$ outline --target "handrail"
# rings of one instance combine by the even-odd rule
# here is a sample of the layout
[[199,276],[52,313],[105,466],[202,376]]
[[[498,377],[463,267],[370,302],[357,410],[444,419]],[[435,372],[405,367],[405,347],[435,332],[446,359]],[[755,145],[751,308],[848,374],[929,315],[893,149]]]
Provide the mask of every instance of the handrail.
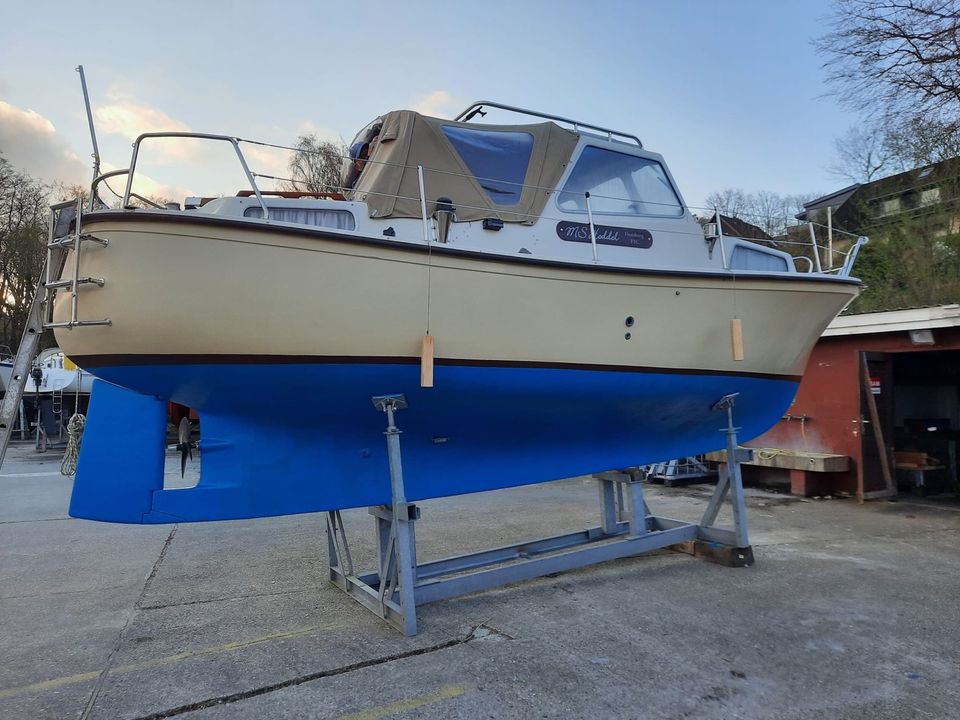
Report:
[[634,142],[642,149],[643,145],[639,138],[635,135],[555,115],[540,112],[487,100],[475,101],[453,119],[454,121],[467,122],[486,106],[535,117],[566,123],[573,125],[575,131],[581,127],[606,133],[609,140],[614,136],[625,138]]
[[122,203],[123,208],[127,206],[131,197],[133,178],[140,146],[144,139],[153,138],[184,138],[218,140],[228,142],[233,146],[240,162],[245,175],[253,190],[261,207],[264,221],[269,219],[269,211],[239,146],[240,138],[223,135],[187,132],[155,132],[139,134],[134,143],[130,166],[127,171],[128,177]]
[[[90,210],[95,210],[95,202],[99,197],[97,189],[100,183],[105,183],[106,179],[130,173],[130,168],[125,168],[111,171],[95,176],[91,184],[90,199]],[[117,194],[107,185],[108,189],[115,195]]]
[[866,236],[859,236],[856,242],[847,254],[843,264],[837,273],[839,277],[848,277],[855,263],[861,247],[869,243],[869,238]]

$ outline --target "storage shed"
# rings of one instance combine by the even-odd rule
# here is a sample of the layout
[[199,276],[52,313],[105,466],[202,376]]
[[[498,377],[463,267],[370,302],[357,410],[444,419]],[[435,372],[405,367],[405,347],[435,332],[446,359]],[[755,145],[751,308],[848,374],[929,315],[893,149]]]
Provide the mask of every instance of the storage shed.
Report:
[[759,448],[757,463],[748,470],[755,475],[788,475],[792,493],[802,495],[849,493],[868,499],[899,491],[938,492],[957,490],[957,441],[960,436],[960,304],[840,316],[827,329],[811,354],[796,398],[779,423],[748,445]]

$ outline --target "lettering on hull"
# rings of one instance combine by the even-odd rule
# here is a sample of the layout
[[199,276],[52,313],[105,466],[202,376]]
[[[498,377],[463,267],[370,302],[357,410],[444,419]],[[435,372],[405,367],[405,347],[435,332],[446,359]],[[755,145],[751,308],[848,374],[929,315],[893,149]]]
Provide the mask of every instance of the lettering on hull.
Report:
[[[654,244],[652,234],[646,229],[629,228],[603,225],[594,225],[597,244],[621,246],[648,249]],[[561,221],[556,226],[557,235],[561,240],[575,242],[591,242],[589,224]]]

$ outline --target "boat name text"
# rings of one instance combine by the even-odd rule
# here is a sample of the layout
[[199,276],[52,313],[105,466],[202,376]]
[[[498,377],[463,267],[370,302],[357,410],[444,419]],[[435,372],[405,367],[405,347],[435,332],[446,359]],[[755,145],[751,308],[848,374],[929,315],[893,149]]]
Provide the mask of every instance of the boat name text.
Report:
[[[646,249],[652,247],[653,241],[652,235],[648,230],[642,229],[600,225],[595,225],[594,230],[597,244],[622,246]],[[560,221],[556,227],[557,235],[561,240],[575,242],[591,242],[590,228],[588,224],[564,221]]]

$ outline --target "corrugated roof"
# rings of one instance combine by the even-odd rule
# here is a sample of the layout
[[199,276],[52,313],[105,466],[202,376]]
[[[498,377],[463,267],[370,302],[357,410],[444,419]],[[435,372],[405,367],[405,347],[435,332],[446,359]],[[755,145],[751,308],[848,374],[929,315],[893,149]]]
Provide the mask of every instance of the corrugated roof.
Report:
[[842,315],[834,319],[823,333],[823,337],[881,333],[931,329],[949,327],[960,327],[960,303],[937,306],[847,315]]

